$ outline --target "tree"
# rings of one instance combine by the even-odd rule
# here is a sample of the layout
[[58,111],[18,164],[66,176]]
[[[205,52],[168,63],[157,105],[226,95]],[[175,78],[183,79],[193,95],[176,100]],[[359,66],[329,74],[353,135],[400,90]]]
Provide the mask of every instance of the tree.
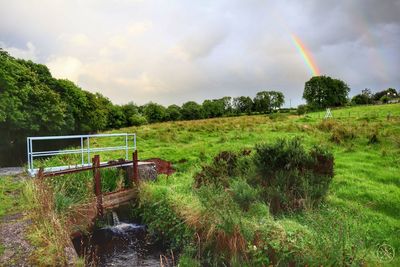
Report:
[[346,104],[348,100],[348,94],[350,89],[346,83],[338,79],[334,79],[328,76],[315,76],[305,83],[305,87],[303,97],[307,102],[308,105],[316,109],[320,109],[329,107],[342,106]]
[[177,105],[169,105],[166,111],[168,120],[176,121],[181,119],[182,115],[181,114],[181,108]]
[[256,111],[262,113],[267,113],[271,111],[271,101],[269,93],[266,91],[261,91],[256,94],[256,96],[253,101],[254,103],[255,112]]
[[284,96],[282,92],[274,91],[270,91],[269,93],[271,101],[271,108],[274,110],[279,109],[284,103]]
[[138,126],[134,124],[133,125],[132,119],[135,115],[139,115],[138,108],[133,102],[129,102],[128,104],[122,105],[122,112],[123,112],[125,117],[125,121],[124,126]]
[[193,101],[191,101],[184,103],[182,106],[181,112],[182,114],[182,118],[188,120],[200,119],[203,118],[203,110],[202,106],[197,103]]
[[144,106],[144,108],[143,112],[149,122],[152,123],[157,122],[161,122],[165,120],[167,115],[165,107],[164,107],[161,105],[156,103],[150,102]]
[[224,110],[223,115],[229,116],[230,115],[233,113],[233,106],[232,106],[233,104],[232,97],[226,96],[218,100],[221,101],[222,101],[224,105]]
[[382,101],[382,98],[382,97],[387,96],[383,100],[387,99],[388,100],[393,99],[399,97],[399,95],[395,89],[393,88],[388,88],[388,89],[375,93],[373,97],[375,101]]
[[208,118],[212,118],[219,117],[223,116],[225,112],[225,101],[222,99],[216,99],[212,100],[205,100],[202,105],[204,116],[204,117]]
[[367,98],[369,97],[363,94],[357,94],[359,95],[355,95],[351,100],[351,103],[357,105],[363,105],[371,103],[371,99]]
[[244,113],[251,114],[253,107],[253,102],[251,98],[247,96],[241,96],[233,99],[233,106],[235,110],[235,113],[240,114],[240,113]]

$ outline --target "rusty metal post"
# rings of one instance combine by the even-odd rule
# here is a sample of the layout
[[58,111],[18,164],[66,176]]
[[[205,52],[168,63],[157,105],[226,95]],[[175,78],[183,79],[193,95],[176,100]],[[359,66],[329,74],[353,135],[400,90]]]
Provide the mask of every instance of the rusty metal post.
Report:
[[93,159],[92,158],[93,166],[93,170],[94,188],[94,192],[96,196],[97,206],[97,215],[101,217],[103,216],[102,194],[101,183],[101,176],[99,166],[100,168],[100,159],[99,155],[95,155]]
[[133,153],[133,181],[137,186],[139,183],[139,178],[138,161],[138,153],[136,149]]
[[36,179],[43,179],[44,175],[44,168],[42,167],[40,167],[36,177],[38,178]]

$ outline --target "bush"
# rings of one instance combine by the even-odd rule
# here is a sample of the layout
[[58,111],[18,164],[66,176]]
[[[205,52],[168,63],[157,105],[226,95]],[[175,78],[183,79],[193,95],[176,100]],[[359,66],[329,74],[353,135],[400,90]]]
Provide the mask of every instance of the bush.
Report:
[[250,186],[245,180],[239,179],[237,180],[236,180],[232,183],[231,188],[233,192],[233,198],[234,200],[243,210],[248,211],[250,206],[252,203],[257,201],[259,193],[258,190]]
[[237,162],[238,155],[233,152],[227,151],[222,151],[213,160],[212,164],[203,166],[201,172],[197,173],[194,178],[195,182],[193,187],[198,188],[204,185],[222,186],[226,188],[229,187],[229,177],[233,175]]
[[356,134],[352,128],[343,126],[338,126],[333,129],[332,134],[330,140],[338,144],[342,143],[345,141],[354,139],[356,136]]
[[309,109],[308,105],[299,105],[297,108],[297,114],[300,115],[306,114],[309,110]]
[[333,165],[334,163],[332,154],[320,148],[314,147],[308,154],[304,149],[298,137],[288,141],[281,139],[274,144],[264,144],[256,146],[255,162],[257,170],[257,175],[253,182],[262,186],[262,195],[266,201],[270,204],[271,212],[276,213],[281,211],[296,210],[301,209],[307,206],[312,206],[320,202],[326,194],[331,180],[333,176]]
[[139,114],[134,114],[136,115],[132,115],[129,119],[130,125],[135,126],[140,126],[146,124],[147,124],[147,120],[146,117],[143,116]]

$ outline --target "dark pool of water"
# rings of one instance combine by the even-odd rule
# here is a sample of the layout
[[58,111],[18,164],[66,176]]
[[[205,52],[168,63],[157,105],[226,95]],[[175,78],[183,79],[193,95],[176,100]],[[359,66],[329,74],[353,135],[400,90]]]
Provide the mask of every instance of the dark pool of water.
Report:
[[167,251],[167,250],[154,241],[147,231],[146,226],[141,224],[123,222],[119,222],[113,226],[108,226],[95,230],[89,235],[79,237],[74,239],[73,242],[76,250],[80,256],[85,256],[87,265],[104,266],[160,266],[160,255],[165,266],[173,266],[173,258]]
[[[84,236],[73,240],[75,248],[80,256],[85,256],[87,265],[104,266],[160,266],[160,255],[167,255],[166,250],[157,244],[154,240],[148,233],[145,225],[133,223],[121,222],[113,226],[107,226],[96,230],[89,236]],[[171,256],[167,257],[171,260]]]

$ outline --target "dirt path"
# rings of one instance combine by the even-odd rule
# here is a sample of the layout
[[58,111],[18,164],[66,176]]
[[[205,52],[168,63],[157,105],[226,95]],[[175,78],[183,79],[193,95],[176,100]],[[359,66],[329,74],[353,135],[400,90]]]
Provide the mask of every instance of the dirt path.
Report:
[[0,256],[0,266],[31,266],[28,260],[33,248],[27,241],[26,236],[27,229],[31,222],[29,219],[26,219],[23,213],[19,213],[11,215],[7,215],[1,219],[0,226],[0,242],[5,249]]
[[[23,211],[21,212],[7,214],[0,219],[0,243],[3,251],[0,255],[0,266],[32,266],[29,263],[29,257],[33,249],[27,240],[26,236],[28,227],[31,223],[30,219],[28,219],[26,215]],[[13,179],[16,182],[27,179],[26,175],[20,173],[20,170],[7,168],[7,175],[14,174]],[[12,192],[14,198],[20,198],[21,194],[19,190]],[[3,168],[0,173],[3,174],[6,170]],[[21,210],[16,206],[16,210]]]

